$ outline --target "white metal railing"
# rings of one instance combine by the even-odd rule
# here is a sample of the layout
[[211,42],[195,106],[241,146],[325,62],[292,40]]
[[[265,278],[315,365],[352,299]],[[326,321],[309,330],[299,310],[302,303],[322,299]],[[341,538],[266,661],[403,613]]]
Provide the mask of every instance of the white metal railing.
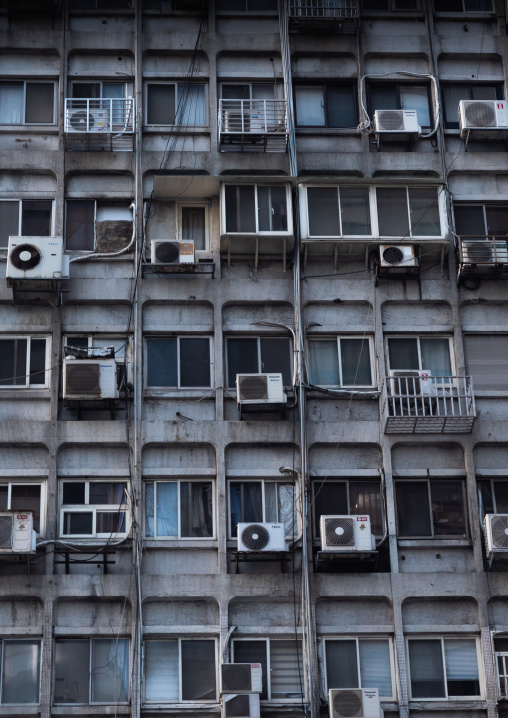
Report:
[[221,99],[219,103],[219,135],[243,135],[247,134],[260,135],[287,135],[288,129],[287,110],[286,101],[281,99],[273,100],[241,100]]
[[477,237],[462,235],[459,239],[458,249],[459,253],[459,260],[461,265],[485,265],[508,264],[508,237],[505,235],[475,236]]
[[290,0],[289,5],[289,16],[293,18],[350,18],[354,19],[358,18],[358,0]]
[[105,99],[81,98],[77,99],[71,98],[65,98],[65,132],[77,135],[89,133],[94,134],[112,134],[117,135],[125,133],[134,133],[135,125],[134,98]]

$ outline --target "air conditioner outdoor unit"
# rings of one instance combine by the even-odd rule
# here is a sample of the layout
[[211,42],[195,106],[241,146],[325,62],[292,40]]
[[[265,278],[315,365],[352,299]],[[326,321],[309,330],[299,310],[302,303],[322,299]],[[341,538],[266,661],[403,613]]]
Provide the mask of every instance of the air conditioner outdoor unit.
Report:
[[228,694],[251,693],[253,692],[262,693],[262,666],[258,663],[230,663],[221,665],[221,694]]
[[493,554],[504,553],[508,553],[508,514],[486,514],[484,521],[484,532],[487,558],[490,558]]
[[380,245],[380,265],[382,269],[397,272],[404,271],[409,268],[418,266],[418,261],[414,253],[414,247],[411,245]]
[[236,379],[237,401],[239,405],[274,404],[284,404],[287,400],[283,385],[282,374],[237,374]]
[[63,237],[46,237],[26,236],[20,237],[10,236],[8,245],[6,276],[8,280],[16,279],[41,280],[65,279],[69,277],[69,257],[63,253]]
[[268,552],[275,551],[284,551],[286,547],[285,536],[285,528],[284,524],[278,523],[239,523],[237,528],[238,536],[238,551],[264,551]]
[[486,139],[490,138],[499,139],[499,130],[508,130],[508,103],[503,100],[463,100],[459,102],[459,108],[458,112],[461,137],[464,138],[468,135],[470,130],[488,131],[486,134],[482,132],[482,137]]
[[247,133],[251,132],[250,116],[247,112],[243,112],[239,109],[224,109],[224,116],[223,133]]
[[506,241],[497,241],[493,242],[486,240],[482,240],[474,241],[470,240],[462,242],[462,263],[474,265],[481,264],[485,264],[504,263],[508,262],[508,246]]
[[232,694],[224,695],[222,699],[222,718],[260,718],[260,697],[258,693],[252,693],[248,694]]
[[405,397],[409,396],[422,397],[435,397],[437,393],[435,384],[432,380],[432,373],[427,370],[390,370],[390,396],[394,397],[400,395]]
[[377,133],[398,135],[415,134],[421,133],[421,128],[418,123],[417,113],[416,110],[376,110],[374,114],[374,131]]
[[0,512],[0,553],[28,553],[36,550],[36,533],[33,529],[33,514],[29,511],[19,511],[15,512]]
[[76,359],[72,357],[65,357],[63,368],[63,398],[78,400],[113,399],[119,396],[117,384],[117,367],[115,359]]
[[347,688],[343,689],[329,689],[329,700],[330,718],[382,718],[382,711],[379,698],[378,689],[352,689]]
[[151,260],[152,264],[182,264],[195,262],[194,247],[194,241],[164,240],[151,240]]
[[67,123],[66,132],[73,133],[73,132],[82,133],[90,132],[94,133],[98,133],[102,132],[106,133],[111,131],[109,111],[104,109],[89,109],[83,108],[81,109],[70,110],[67,119]]
[[333,551],[337,552],[348,551],[368,551],[375,550],[375,539],[371,531],[370,515],[321,515],[320,520],[321,544],[322,551]]

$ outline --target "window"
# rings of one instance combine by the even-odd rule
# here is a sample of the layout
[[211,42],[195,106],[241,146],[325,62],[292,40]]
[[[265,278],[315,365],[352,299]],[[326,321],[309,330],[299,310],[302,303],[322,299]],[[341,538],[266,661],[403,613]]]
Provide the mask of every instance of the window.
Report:
[[339,186],[341,187],[307,187],[309,237],[364,236],[372,236],[369,191],[368,187]]
[[480,512],[483,518],[487,514],[508,514],[508,481],[504,478],[500,479],[486,479],[478,480],[478,487],[480,502]]
[[477,638],[439,638],[408,639],[408,653],[410,674],[411,696],[412,700],[423,699],[450,699],[480,697],[481,691],[478,664],[478,649]]
[[133,5],[133,0],[71,0],[71,10],[115,10],[132,9]]
[[378,223],[380,236],[401,238],[418,237],[441,237],[441,232],[438,189],[431,187],[377,187],[376,192]]
[[49,338],[33,337],[0,337],[0,388],[47,388],[49,384]]
[[127,481],[86,481],[62,480],[60,484],[60,533],[62,537],[107,539],[123,537],[127,536],[130,530],[130,518],[129,501],[127,493]]
[[497,685],[497,692],[500,697],[505,698],[508,696],[508,638],[505,636],[494,636],[494,645],[496,665]]
[[432,376],[443,377],[452,376],[451,349],[451,339],[447,337],[434,337],[423,336],[419,337],[391,337],[387,339],[389,370],[427,370]]
[[354,688],[377,688],[382,700],[392,700],[394,695],[392,665],[392,644],[389,638],[348,638],[346,639],[325,639],[325,653],[327,689]]
[[332,338],[308,339],[308,353],[310,380],[312,384],[323,386],[358,387],[371,387],[373,383],[372,378],[372,345],[369,337],[358,338],[352,337],[336,337]]
[[9,236],[52,236],[52,212],[53,202],[49,200],[0,200],[0,247],[4,248],[8,247]]
[[423,479],[421,480],[399,480],[395,481],[398,534],[398,538],[466,538],[468,534],[466,522],[466,513],[465,484],[463,480]]
[[116,336],[78,335],[67,335],[64,340],[64,346],[63,353],[64,357],[70,355],[78,358],[99,357],[111,357],[113,352],[117,367],[117,385],[119,389],[123,383],[127,381],[127,374],[126,355],[128,351],[129,340],[126,336],[120,337]]
[[284,523],[285,527],[285,535],[292,537],[297,535],[297,526],[294,484],[280,481],[260,480],[240,480],[228,482],[230,515],[230,538],[237,538],[237,523],[264,522]]
[[477,335],[464,335],[464,344],[466,359],[467,372],[472,377],[474,390],[493,391],[508,391],[508,335],[491,335],[477,334]]
[[265,83],[229,83],[221,85],[221,99],[230,100],[272,100],[276,98],[278,89],[277,85]]
[[163,125],[205,126],[206,122],[205,84],[164,83],[160,82],[151,82],[146,84],[146,105],[145,109],[146,125],[158,126]]
[[163,12],[172,11],[183,11],[188,12],[200,10],[203,8],[203,0],[144,0],[143,6],[143,10],[157,10]]
[[40,535],[44,535],[45,525],[45,517],[44,508],[46,504],[45,499],[45,484],[41,482],[25,481],[10,481],[0,478],[0,511],[31,511],[33,515],[33,529]]
[[287,185],[274,185],[270,186],[262,185],[225,185],[223,192],[223,211],[222,215],[225,219],[225,225],[222,232],[229,233],[256,234],[261,233],[288,233],[292,231],[291,221],[288,215],[288,206],[290,206],[289,193]]
[[[72,82],[72,99],[123,99],[126,95],[126,86],[125,82],[117,82],[99,81],[91,82]],[[100,108],[100,102],[96,102],[96,107]],[[95,107],[92,103],[89,107]]]
[[394,11],[410,11],[419,9],[419,0],[363,0],[362,9],[367,12],[384,12],[393,10]]
[[315,539],[320,539],[320,516],[325,515],[370,515],[372,533],[381,538],[383,534],[382,504],[380,485],[379,480],[359,479],[327,479],[316,479],[312,480],[312,501],[314,525],[314,535]]
[[458,114],[459,101],[464,100],[499,100],[504,99],[503,84],[463,83],[458,84],[446,83],[442,83],[443,103],[443,116],[445,128],[452,129],[459,129]]
[[233,663],[260,663],[262,667],[262,688],[261,699],[276,702],[301,701],[303,692],[303,670],[301,641],[293,639],[268,639],[241,639],[233,640]]
[[227,383],[228,388],[236,388],[236,374],[263,373],[281,373],[284,386],[292,386],[292,346],[289,338],[281,337],[232,337],[226,339]]
[[351,85],[340,85],[329,83],[313,85],[296,85],[294,89],[296,116],[296,127],[356,128],[357,124],[356,97],[355,87]]
[[150,538],[214,538],[214,518],[213,485],[211,481],[184,480],[166,481],[145,481],[145,535]]
[[55,643],[55,671],[54,704],[106,704],[127,703],[129,699],[129,640],[124,638],[114,639],[82,638],[60,639],[56,638]]
[[0,665],[1,705],[16,704],[40,704],[40,680],[41,640],[9,639],[0,640]]
[[217,0],[216,6],[217,12],[276,12],[278,9],[277,0]]
[[454,206],[455,227],[458,235],[473,239],[485,239],[488,235],[493,236],[501,236],[506,237],[508,234],[508,205],[504,204],[486,204],[482,203],[466,204],[456,204]]
[[459,13],[464,12],[493,12],[492,0],[434,0],[434,8],[436,12],[455,12]]
[[389,83],[369,83],[368,88],[368,94],[371,117],[376,110],[417,110],[418,124],[422,127],[429,128],[432,124],[431,105],[431,101],[429,93],[429,86],[421,84]]
[[208,205],[200,204],[177,204],[178,228],[178,239],[181,241],[193,241],[195,250],[198,251],[206,250],[208,246]]
[[1,81],[0,86],[0,125],[51,124],[55,124],[55,83],[40,81],[36,82],[24,81],[7,82]]
[[215,639],[198,639],[192,640],[178,639],[148,640],[144,642],[144,664],[145,668],[144,695],[145,702],[155,702],[159,703],[192,701],[197,702],[217,702],[216,645]]
[[[66,200],[66,250],[95,251],[98,231],[97,224],[103,222],[130,223],[124,227],[128,237],[132,234],[132,223],[133,219],[132,210],[128,203],[120,203],[102,202],[94,200]],[[109,232],[111,227],[106,226]]]
[[146,341],[147,364],[146,373],[146,386],[156,388],[210,388],[212,377],[212,343],[209,337],[149,337]]

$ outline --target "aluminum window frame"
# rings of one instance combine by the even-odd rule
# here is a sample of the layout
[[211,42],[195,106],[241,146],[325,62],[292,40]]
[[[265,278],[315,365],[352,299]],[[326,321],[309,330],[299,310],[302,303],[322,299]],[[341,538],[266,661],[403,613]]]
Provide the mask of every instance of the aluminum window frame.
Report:
[[[319,542],[321,538],[320,531],[320,520],[321,514],[317,516],[315,497],[316,485],[325,483],[330,484],[346,484],[346,497],[348,509],[348,515],[354,515],[352,509],[350,495],[350,484],[370,482],[371,483],[376,483],[379,487],[380,504],[381,514],[380,518],[383,525],[386,521],[385,517],[384,504],[381,480],[372,475],[367,475],[363,476],[357,476],[353,478],[344,477],[344,478],[333,476],[312,476],[311,480],[312,510],[312,520],[314,528],[312,539]],[[376,534],[372,532],[376,539],[381,539],[383,534]],[[372,518],[371,520],[371,529],[372,527]]]
[[[201,391],[205,389],[213,389],[215,381],[214,378],[214,345],[213,336],[202,334],[198,334],[194,335],[190,334],[184,335],[160,334],[148,334],[144,336],[145,351],[144,374],[144,389],[150,391],[165,391],[167,392],[175,390],[182,391]],[[210,386],[191,387],[181,386],[180,348],[180,341],[183,339],[208,339],[209,343],[210,361]],[[172,386],[148,385],[148,339],[177,339],[177,370],[178,386]]]
[[[41,705],[41,689],[42,667],[43,643],[43,638],[31,637],[24,638],[12,637],[2,637],[0,640],[0,706],[22,706],[24,707]],[[3,684],[5,660],[4,659],[4,641],[27,642],[33,643],[38,641],[39,645],[39,677],[37,689],[38,691],[38,701],[34,703],[3,703]]]
[[[22,236],[23,206],[23,202],[31,202],[35,201],[50,202],[51,204],[50,231],[50,235],[40,235],[43,236],[48,236],[52,237],[55,236],[55,224],[56,220],[55,213],[55,198],[49,198],[45,199],[37,198],[34,200],[28,197],[20,198],[5,198],[0,198],[0,202],[18,202],[18,223],[17,236]],[[0,247],[0,251],[9,249],[7,244],[6,246]]]
[[[420,0],[415,0],[416,8],[410,9],[408,8],[400,9],[395,6],[397,0],[387,0],[389,7],[388,9],[379,10],[379,14],[389,12],[408,13],[417,12],[421,11]],[[362,1],[362,12],[370,14],[378,14],[378,11],[368,10],[364,10]]]
[[461,15],[470,15],[470,14],[474,16],[485,17],[485,14],[488,13],[493,14],[495,11],[491,0],[491,6],[490,10],[481,10],[477,11],[471,10],[466,10],[464,6],[464,0],[460,0],[462,3],[462,10],[458,11],[447,11],[435,10],[435,3],[433,3],[433,10],[437,15],[446,14],[454,14],[458,16]]
[[[58,81],[50,79],[13,79],[4,77],[0,79],[0,85],[9,84],[18,84],[23,83],[22,123],[16,124],[12,123],[0,125],[3,127],[19,127],[23,126],[44,127],[49,126],[53,127],[57,125],[58,121],[57,112],[57,91]],[[53,121],[49,123],[45,122],[26,122],[26,88],[27,84],[53,84]]]
[[[280,484],[293,486],[294,502],[293,510],[294,526],[295,531],[298,532],[299,526],[298,512],[296,505],[299,495],[299,484],[295,481],[285,481],[280,478],[274,477],[237,477],[229,476],[227,480],[227,536],[229,541],[237,541],[238,536],[232,536],[231,525],[232,516],[231,507],[231,483],[261,483],[261,505],[263,517],[261,523],[269,523],[266,518],[266,511],[265,484]],[[290,541],[296,539],[298,533],[290,534],[285,534],[286,541]],[[278,517],[277,523],[284,523]],[[277,489],[277,499],[278,497],[278,487]]]
[[[86,197],[78,198],[70,197],[65,199],[64,220],[64,248],[66,252],[70,252],[85,255],[85,256],[96,251],[97,231],[96,225],[97,223],[98,207],[121,207],[125,209],[124,205],[131,204],[128,200],[122,199],[118,200],[112,199],[98,199]],[[94,203],[94,215],[93,219],[94,231],[94,245],[93,249],[67,249],[67,208],[69,202],[77,203],[92,202]],[[130,221],[134,221],[134,216],[132,216]],[[131,207],[128,205],[128,209],[132,212]],[[115,220],[119,221],[123,220]]]
[[[78,477],[66,477],[58,478],[58,487],[59,537],[69,540],[80,539],[89,539],[108,540],[124,538],[128,538],[131,531],[131,499],[129,495],[130,478],[109,477],[95,477],[91,479]],[[90,483],[105,483],[126,484],[126,489],[123,494],[121,504],[90,504],[89,499]],[[70,534],[64,533],[65,515],[73,513],[92,513],[92,534]],[[97,513],[116,513],[119,517],[123,512],[125,519],[125,532],[97,533]],[[67,483],[85,483],[85,499],[83,504],[63,504],[63,485]]]
[[[452,119],[447,117],[446,112],[446,106],[445,89],[450,86],[460,85],[468,88],[469,101],[473,101],[472,90],[475,87],[485,87],[495,89],[496,95],[496,100],[505,100],[504,81],[499,81],[487,82],[483,81],[469,82],[455,82],[447,80],[441,82],[440,92],[441,92],[442,117],[444,129],[459,130],[459,122],[456,113]],[[484,17],[486,11],[470,11],[460,13],[458,12],[450,13],[455,15],[459,18],[461,14],[472,14],[477,16]],[[457,112],[459,106],[457,104]],[[448,13],[442,13],[445,15]]]
[[[328,130],[332,129],[339,130],[356,130],[358,121],[358,91],[357,82],[353,81],[338,81],[329,79],[321,82],[311,82],[297,81],[293,82],[293,97],[295,128],[297,130],[307,129],[318,130]],[[296,89],[310,88],[314,89],[319,87],[322,88],[323,93],[322,98],[322,104],[324,111],[325,125],[299,125],[296,107]],[[329,89],[335,88],[347,88],[351,90],[351,96],[356,125],[352,126],[340,126],[328,124],[328,103],[327,98]]]
[[477,475],[476,477],[478,497],[479,497],[479,503],[480,519],[483,520],[487,514],[486,510],[484,508],[483,500],[481,494],[481,490],[480,483],[489,483],[493,504],[494,514],[500,514],[505,512],[498,511],[497,506],[497,500],[495,488],[495,483],[504,483],[508,486],[508,476],[491,476]]
[[[456,371],[456,365],[453,338],[452,334],[437,333],[435,334],[429,333],[414,334],[410,333],[405,334],[395,333],[386,333],[384,339],[385,351],[386,369],[388,373],[392,370],[390,366],[389,343],[390,339],[416,339],[419,365],[419,369],[407,369],[407,371],[429,371],[430,374],[432,370],[422,366],[422,359],[420,341],[422,339],[448,339],[449,343],[449,355],[451,372]],[[447,386],[447,381],[438,386]],[[405,369],[396,369],[393,371],[405,371]],[[449,384],[452,383],[451,378]]]
[[211,245],[210,236],[211,231],[210,214],[210,203],[190,200],[188,201],[181,201],[175,202],[175,213],[176,225],[177,241],[182,242],[189,241],[182,238],[183,225],[182,208],[204,208],[205,212],[205,247],[202,249],[197,249],[194,247],[195,254],[200,254],[209,253]]
[[[385,81],[376,80],[372,79],[366,86],[366,91],[368,110],[369,114],[373,119],[376,108],[373,107],[371,93],[373,86],[380,88],[395,88],[398,110],[409,109],[402,107],[401,90],[405,87],[424,87],[427,91],[427,98],[430,124],[420,126],[426,130],[432,129],[435,123],[435,117],[434,104],[432,98],[432,88],[430,82],[426,82],[415,76],[414,81],[406,80],[407,81],[392,80],[388,79]],[[412,12],[410,9],[396,12]]]
[[40,486],[40,502],[39,513],[40,519],[39,524],[39,530],[36,535],[40,538],[44,538],[46,534],[46,521],[47,491],[47,479],[26,479],[21,477],[17,478],[0,476],[0,487],[4,486],[8,486],[7,499],[7,507],[6,511],[12,511],[11,505],[12,495],[12,486]]
[[[402,541],[413,541],[428,540],[432,541],[463,540],[468,540],[472,537],[470,535],[467,488],[467,481],[465,477],[409,477],[397,476],[394,481],[394,505],[396,520],[396,539]],[[397,485],[402,482],[409,483],[427,483],[427,488],[428,504],[427,508],[431,533],[430,535],[413,536],[401,536],[399,533],[399,520],[397,500]],[[437,534],[435,533],[431,483],[439,483],[445,481],[449,481],[460,482],[462,486],[462,504],[464,519],[464,534]]]
[[[216,477],[204,476],[200,477],[194,474],[192,477],[143,477],[144,505],[145,510],[143,518],[144,524],[144,539],[148,541],[163,541],[168,540],[172,541],[176,540],[181,541],[204,541],[208,542],[217,540],[216,501]],[[203,537],[195,536],[181,536],[181,483],[210,483],[212,491],[212,536]],[[178,535],[157,535],[157,484],[177,483],[177,505]],[[154,512],[153,516],[154,524],[154,532],[153,536],[147,536],[146,507],[146,486],[151,483],[154,487]]]
[[[229,377],[229,363],[228,342],[232,339],[257,339],[257,355],[258,371],[255,373],[265,373],[262,368],[261,347],[261,339],[287,339],[289,346],[290,363],[289,364],[291,375],[293,378],[294,370],[294,352],[293,341],[291,337],[277,334],[278,335],[269,335],[249,334],[241,333],[243,334],[225,336],[225,351],[224,364],[225,380],[224,384],[226,385]],[[231,389],[236,390],[236,383],[232,386],[227,386],[227,389]],[[272,374],[277,372],[268,372]]]
[[[315,385],[325,388],[332,388],[336,387],[355,390],[358,389],[371,389],[377,387],[377,383],[374,348],[374,338],[371,334],[362,336],[341,334],[339,335],[313,335],[311,334],[307,336],[307,352],[309,352],[309,342],[328,341],[332,339],[337,339],[337,357],[340,380],[340,384],[323,384]],[[369,356],[371,376],[371,384],[344,384],[341,357],[341,339],[353,339],[367,341],[369,346]],[[311,375],[310,358],[311,357],[307,356],[309,379]]]
[[[248,183],[238,183],[224,182],[221,185],[220,208],[221,206],[221,234],[228,236],[246,236],[250,237],[261,236],[273,236],[288,237],[293,235],[293,210],[291,198],[291,187],[289,183],[270,183],[266,182]],[[256,229],[254,232],[233,232],[227,231],[226,222],[226,186],[238,187],[245,186],[250,186],[254,187],[254,205],[253,209],[255,217]],[[258,187],[275,187],[285,187],[286,191],[286,212],[288,229],[285,231],[268,231],[259,229],[259,210]]]
[[[51,335],[35,335],[37,334],[22,335],[18,334],[12,335],[0,334],[0,357],[2,356],[1,347],[2,340],[10,341],[11,340],[27,340],[27,345],[25,373],[25,385],[0,385],[0,392],[14,390],[29,390],[48,389],[50,385],[51,357]],[[31,340],[46,340],[45,358],[44,383],[34,384],[30,383]]]
[[[100,97],[96,98],[87,98],[90,99],[99,101],[105,99],[115,99],[120,100],[129,98],[129,91],[132,90],[132,81],[119,81],[114,78],[112,79],[103,79],[91,78],[87,80],[83,79],[79,80],[72,78],[70,81],[70,91],[71,99],[85,99],[83,98],[73,98],[73,90],[74,86],[95,84],[100,86]],[[124,94],[122,98],[103,98],[103,88],[104,84],[122,85],[124,89]]]
[[[494,633],[492,636],[493,641],[494,657],[496,681],[496,693],[499,699],[506,699],[508,696],[508,651],[498,650],[495,649],[496,639],[502,639],[506,640],[508,637],[506,634],[498,634]],[[501,673],[499,664],[501,659],[503,667],[503,672]],[[501,688],[501,681],[503,681],[505,688],[504,694]]]
[[251,10],[246,6],[254,0],[242,0],[245,4],[245,9],[241,10],[216,10],[216,14],[220,16],[231,16],[239,14],[245,14],[257,16],[276,16],[278,10]]
[[[163,80],[155,78],[144,77],[143,100],[143,107],[144,127],[150,128],[167,127],[179,127],[180,129],[187,128],[208,128],[210,123],[209,100],[209,82],[205,81],[195,82],[197,81],[169,80]],[[148,122],[148,94],[150,85],[156,85],[173,86],[175,89],[175,121],[172,123],[158,124]],[[202,86],[204,89],[203,103],[205,120],[203,124],[193,124],[180,122],[176,122],[179,112],[179,96],[180,86],[188,86]]]

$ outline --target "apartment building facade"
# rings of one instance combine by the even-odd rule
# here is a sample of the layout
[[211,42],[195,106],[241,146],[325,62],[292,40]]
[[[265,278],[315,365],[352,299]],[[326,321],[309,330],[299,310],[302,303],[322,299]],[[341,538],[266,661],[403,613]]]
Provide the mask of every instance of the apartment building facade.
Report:
[[[0,265],[0,415],[0,716],[228,716],[319,716],[366,715],[487,718],[504,715],[508,681],[508,395],[507,272],[508,199],[507,8],[501,0],[4,0],[0,5]],[[221,664],[252,663],[263,666],[261,693],[228,706],[221,683]],[[33,520],[35,544],[23,543]],[[380,696],[369,709],[369,690]]]

